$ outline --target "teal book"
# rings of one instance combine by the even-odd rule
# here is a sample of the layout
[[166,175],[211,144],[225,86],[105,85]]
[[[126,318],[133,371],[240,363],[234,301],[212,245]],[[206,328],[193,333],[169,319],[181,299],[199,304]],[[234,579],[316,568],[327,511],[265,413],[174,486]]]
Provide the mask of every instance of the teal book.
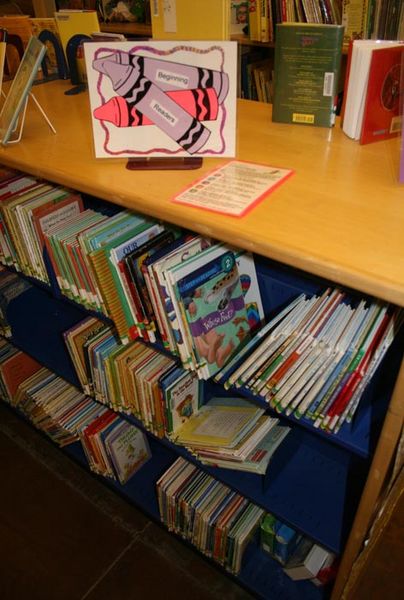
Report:
[[306,23],[283,23],[277,25],[275,52],[275,78],[273,108],[272,118],[274,122],[290,123],[324,127],[331,127],[335,124],[336,106],[344,27],[339,25],[330,25]]
[[213,375],[229,360],[250,330],[240,277],[234,253],[230,250],[212,260],[179,281],[177,287],[180,302],[187,325],[198,364],[205,367],[204,371],[208,378]]

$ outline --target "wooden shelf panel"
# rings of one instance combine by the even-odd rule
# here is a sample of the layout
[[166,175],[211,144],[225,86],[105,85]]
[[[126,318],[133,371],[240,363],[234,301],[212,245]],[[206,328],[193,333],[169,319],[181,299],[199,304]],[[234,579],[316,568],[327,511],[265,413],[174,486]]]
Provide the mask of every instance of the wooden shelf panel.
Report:
[[174,195],[210,170],[227,162],[226,158],[205,158],[201,169],[194,171],[164,171],[163,175],[125,169],[126,159],[94,159],[88,95],[65,96],[64,92],[72,87],[70,82],[56,81],[36,86],[34,92],[56,128],[56,135],[50,133],[38,111],[30,103],[22,143],[0,149],[1,163],[108,200],[144,214],[148,214],[230,243],[338,283],[404,306],[404,217],[403,186],[398,185],[399,138],[362,146],[343,134],[338,123],[333,129],[271,123],[271,105],[242,100],[238,101],[237,136],[237,159],[294,169],[295,174],[240,220],[170,202]]

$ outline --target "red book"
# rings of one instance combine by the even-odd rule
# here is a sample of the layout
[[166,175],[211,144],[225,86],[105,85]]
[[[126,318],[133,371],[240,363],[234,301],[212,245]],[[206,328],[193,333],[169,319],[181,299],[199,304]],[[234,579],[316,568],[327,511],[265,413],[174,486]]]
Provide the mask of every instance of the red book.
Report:
[[360,143],[365,144],[398,136],[401,131],[400,100],[400,83],[401,61],[404,54],[404,45],[373,49],[370,67],[365,102]]
[[45,245],[44,236],[49,229],[51,227],[57,223],[60,223],[83,211],[83,203],[80,195],[73,193],[67,196],[63,197],[63,190],[61,190],[61,196],[50,201],[44,205],[36,208],[32,211],[32,221],[36,231],[38,239],[42,247]]
[[21,351],[18,351],[9,358],[3,361],[0,366],[0,370],[2,379],[11,401],[13,401],[19,385],[29,377],[42,368],[42,365],[28,355]]

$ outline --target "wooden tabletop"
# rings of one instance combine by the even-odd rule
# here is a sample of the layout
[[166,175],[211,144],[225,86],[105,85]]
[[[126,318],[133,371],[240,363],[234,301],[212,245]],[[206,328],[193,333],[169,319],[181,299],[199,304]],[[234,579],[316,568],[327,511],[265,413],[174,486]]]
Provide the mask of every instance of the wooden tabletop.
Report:
[[230,159],[204,158],[202,169],[190,171],[131,171],[126,168],[126,159],[94,159],[88,93],[67,96],[63,93],[72,87],[70,82],[57,81],[35,86],[33,91],[57,129],[53,135],[30,100],[22,142],[0,149],[1,163],[109,200],[145,214],[149,214],[256,252],[309,272],[404,306],[404,186],[398,183],[400,139],[361,146],[344,135],[338,124],[332,129],[272,123],[270,105],[240,100],[238,104],[237,158],[292,169],[296,173],[243,218],[227,217],[199,209],[181,206],[170,201],[173,195],[211,169],[225,163]]

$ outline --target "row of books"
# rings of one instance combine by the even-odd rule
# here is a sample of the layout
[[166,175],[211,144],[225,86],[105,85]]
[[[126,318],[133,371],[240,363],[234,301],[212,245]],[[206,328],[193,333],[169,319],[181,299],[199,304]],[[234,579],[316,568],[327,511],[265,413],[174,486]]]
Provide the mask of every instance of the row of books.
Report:
[[216,561],[233,574],[237,574],[240,570],[244,550],[259,526],[264,513],[263,510],[184,459],[179,457],[156,483],[161,521],[170,529],[194,545],[199,551]]
[[269,553],[271,557],[282,565],[285,573],[292,579],[297,581],[308,579],[318,587],[327,584],[335,578],[337,566],[337,560],[334,554],[299,533],[294,529],[278,519],[270,513],[266,513],[262,520],[260,528],[260,536],[261,546],[264,551]]
[[176,229],[168,225],[126,210],[112,214],[86,209],[80,196],[62,187],[52,186],[21,174],[0,183],[0,261],[44,282],[50,281],[46,263],[48,258],[61,293],[89,309],[97,310],[112,319],[123,343],[140,337],[153,343],[160,337],[164,346],[180,359],[185,368],[195,371],[200,378],[206,379],[219,370],[263,321],[264,315],[253,257],[250,253]]
[[346,26],[346,39],[348,42],[355,39],[401,40],[404,38],[404,7],[403,3],[396,0],[356,0],[356,2],[345,2],[342,24]]
[[16,408],[30,420],[34,426],[44,432],[57,444],[61,447],[80,441],[87,457],[90,468],[97,473],[125,484],[151,456],[147,439],[140,429],[98,402],[85,395],[72,385],[43,366],[27,354],[16,348],[7,339],[0,339],[0,392],[3,399]]
[[248,34],[251,41],[268,42],[274,42],[276,38],[276,24],[283,23],[341,24],[345,27],[344,40],[345,45],[355,39],[390,39],[397,40],[402,39],[404,30],[404,4],[395,0],[250,0],[232,0],[231,31],[235,34]]
[[355,302],[349,300],[341,290],[328,288],[321,294],[308,298],[303,294],[292,302],[266,325],[260,331],[239,353],[238,360],[231,361],[215,378],[227,387],[236,386],[266,400],[273,409],[280,413],[310,419],[314,426],[328,432],[338,432],[342,425],[352,421],[365,389],[398,332],[403,320],[403,310],[378,301],[361,299]]
[[266,42],[274,42],[276,38],[276,24],[286,22],[300,22],[330,24],[340,24],[342,7],[341,0],[251,0],[231,0],[231,33],[236,34],[247,34],[251,41]]
[[267,57],[265,51],[260,48],[251,48],[247,46],[240,46],[240,56],[238,90],[238,96],[245,99],[260,101],[261,102],[272,103],[273,99],[273,65],[272,60]]
[[89,317],[63,333],[65,340],[83,390],[113,410],[135,416],[145,428],[159,438],[166,437],[176,444],[183,445],[203,463],[212,466],[264,474],[274,453],[289,431],[288,427],[280,425],[278,419],[269,417],[263,409],[247,399],[214,397],[205,402],[202,384],[194,372],[183,369],[171,357],[137,340],[125,345],[118,340],[112,327],[93,317]]
[[[182,408],[176,405],[180,396],[176,390],[183,385],[187,391],[188,403],[183,415],[190,414],[200,406],[200,385],[195,374],[179,368],[173,358],[137,340],[124,346],[117,337],[114,328],[93,317],[89,317],[66,331],[64,337],[79,379],[84,391],[113,410],[133,415],[143,423],[144,427],[158,437],[169,436],[178,426],[176,414]],[[174,394],[175,401],[166,397]],[[168,375],[170,383],[166,385]]]

